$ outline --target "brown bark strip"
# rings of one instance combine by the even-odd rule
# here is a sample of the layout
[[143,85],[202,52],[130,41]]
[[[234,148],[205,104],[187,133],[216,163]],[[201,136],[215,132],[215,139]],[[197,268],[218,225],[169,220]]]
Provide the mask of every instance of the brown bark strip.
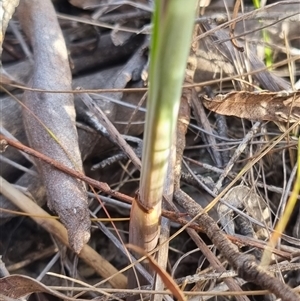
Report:
[[203,106],[201,102],[198,101],[195,90],[194,92],[193,90],[192,98],[191,103],[192,101],[192,106],[194,113],[194,115],[198,125],[204,129],[208,134],[205,134],[201,135],[205,143],[206,143],[213,146],[206,147],[211,157],[214,161],[217,167],[219,167],[223,165],[222,156],[221,158],[220,150],[217,149],[216,145],[218,144],[215,137],[213,135],[213,130]]
[[223,232],[217,225],[215,221],[206,213],[204,212],[202,207],[199,205],[191,198],[181,190],[177,190],[174,195],[177,200],[190,216],[195,217],[201,212],[203,212],[200,216],[196,221],[213,243],[227,260],[244,280],[252,282],[264,288],[269,290],[284,301],[299,301],[299,295],[293,291],[290,287],[283,283],[277,278],[273,277],[262,268],[257,265],[253,256],[239,253]]
[[[78,145],[78,138],[75,123],[75,114],[73,94],[36,93],[28,91],[24,93],[23,100],[24,106],[28,108],[23,110],[23,118],[28,139],[33,148],[60,162],[69,167],[82,171],[82,163]],[[23,29],[30,40],[34,53],[34,67],[32,79],[29,85],[34,88],[50,90],[71,90],[71,74],[68,59],[67,51],[61,30],[57,20],[54,8],[50,0],[22,0],[18,8],[19,18]],[[89,239],[90,223],[86,190],[83,183],[55,169],[49,169],[48,165],[38,160],[37,168],[46,187],[48,206],[57,213],[67,229],[71,247],[75,252],[79,253],[83,246]],[[50,130],[55,139],[48,134]],[[45,126],[41,125],[40,119]]]
[[[230,27],[230,36],[232,43],[237,50],[241,52],[244,52],[244,47],[239,46],[237,42],[235,37],[234,36],[234,32],[237,21],[235,20],[230,24],[229,29]],[[241,4],[241,0],[237,0],[235,3],[232,18],[234,19],[238,16],[238,12]]]
[[184,91],[181,101],[179,111],[177,126],[176,149],[176,161],[174,171],[174,188],[179,190],[180,184],[181,170],[181,166],[183,158],[183,154],[185,147],[186,143],[186,139],[185,138],[190,120],[191,111],[189,103],[191,99],[191,89],[187,89],[187,91]]

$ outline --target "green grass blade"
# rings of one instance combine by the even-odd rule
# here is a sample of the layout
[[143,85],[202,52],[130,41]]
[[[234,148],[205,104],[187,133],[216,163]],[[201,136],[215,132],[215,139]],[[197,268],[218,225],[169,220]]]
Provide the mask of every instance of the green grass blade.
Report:
[[161,199],[164,180],[166,175],[167,165],[167,161],[172,140],[176,125],[181,93],[181,87],[183,82],[187,59],[189,53],[192,33],[196,9],[197,0],[191,0],[184,2],[181,0],[176,0],[166,1],[159,0],[155,2],[156,7],[153,19],[153,33],[150,52],[150,63],[149,78],[150,84],[146,118],[146,125],[144,137],[143,162],[140,187],[141,197],[145,202],[147,207],[151,207]]

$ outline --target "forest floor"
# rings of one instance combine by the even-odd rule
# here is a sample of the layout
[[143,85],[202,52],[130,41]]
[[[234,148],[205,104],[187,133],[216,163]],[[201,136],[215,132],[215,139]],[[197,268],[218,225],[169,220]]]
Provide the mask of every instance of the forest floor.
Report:
[[[196,53],[197,65],[193,85],[195,97],[189,105],[186,118],[188,123],[181,174],[181,189],[204,209],[233,181],[237,182],[208,213],[241,252],[251,254],[260,262],[267,241],[284,212],[296,179],[297,169],[299,125],[289,128],[299,122],[300,110],[300,21],[300,1],[266,1],[266,7],[255,9],[251,1],[244,0],[239,12],[233,16],[234,1],[213,1],[201,10],[201,14],[197,20],[199,43]],[[34,284],[21,278],[12,283],[28,294],[31,290],[40,294],[32,294],[28,300],[57,300],[63,297],[56,292],[67,295],[68,300],[74,298],[103,300],[123,298],[133,293],[124,289],[129,264],[124,245],[128,243],[131,204],[106,193],[89,189],[89,207],[92,224],[88,255],[79,257],[65,245],[46,220],[57,220],[54,213],[47,206],[47,196],[43,182],[33,165],[32,158],[9,146],[1,155],[1,176],[46,211],[51,217],[41,217],[34,208],[24,203],[28,198],[20,199],[27,211],[21,210],[1,193],[0,202],[0,276],[19,274],[37,280]],[[127,135],[127,140],[137,155],[141,156],[146,107],[149,33],[152,7],[146,1],[54,0],[53,4],[66,42],[72,74],[72,87],[86,91],[105,113],[121,135]],[[223,277],[235,277],[237,284],[247,293],[249,300],[275,300],[275,296],[262,292],[256,295],[261,288],[236,275],[230,275],[232,268],[204,233],[198,232],[199,236],[225,268],[226,272],[213,274],[216,270],[186,230],[180,232],[182,225],[192,219],[174,199],[174,205],[182,213],[171,216],[169,249],[167,271],[185,291],[194,293],[186,296],[190,300],[232,300],[226,293],[228,289]],[[108,184],[110,188],[132,199],[138,189],[140,173],[109,135],[92,122],[78,93],[74,93],[78,139],[85,174],[92,179]],[[23,121],[21,104],[13,98],[22,99],[23,87],[29,83],[33,73],[37,71],[36,60],[42,65],[41,55],[33,49],[22,27],[27,21],[19,21],[20,16],[16,12],[9,24],[3,44],[2,63],[9,81],[0,95],[1,119],[0,134],[29,146]],[[300,288],[300,202],[297,203],[290,216],[285,230],[273,253],[271,265],[279,265],[276,276],[293,288]],[[217,94],[249,92],[251,96],[264,92],[264,98],[256,100],[264,111],[258,110],[254,98],[246,104],[242,102],[244,95],[240,93],[233,109],[225,113],[220,109],[208,109],[204,99],[213,100]],[[230,40],[230,20],[235,18],[234,35],[238,40]],[[290,102],[293,97],[294,106],[279,105],[275,100]],[[125,268],[114,283],[109,276]],[[100,255],[93,264],[91,257],[93,249]],[[164,209],[172,211],[166,203]],[[149,293],[153,292],[150,287],[146,287]],[[95,269],[95,262],[101,266]],[[38,287],[41,282],[46,287]],[[245,48],[242,53],[238,47]]]

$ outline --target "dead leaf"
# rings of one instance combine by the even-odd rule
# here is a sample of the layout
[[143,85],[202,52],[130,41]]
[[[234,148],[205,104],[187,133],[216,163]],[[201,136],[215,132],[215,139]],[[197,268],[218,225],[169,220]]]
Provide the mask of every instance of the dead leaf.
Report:
[[1,85],[2,83],[6,84],[13,83],[19,84],[19,83],[6,73],[2,66],[2,62],[1,58],[3,49],[2,46],[6,30],[9,22],[11,18],[14,13],[15,9],[19,4],[19,0],[3,0],[1,1],[0,20],[1,20],[0,25],[0,81]]
[[272,92],[250,92],[242,91],[240,92],[232,92],[225,95],[218,95],[211,99],[206,96],[203,97],[203,103],[207,109],[211,110],[219,114],[254,120],[259,120],[280,121],[293,123],[298,121],[300,117],[300,92],[291,92],[283,91],[274,93]]
[[156,273],[161,277],[163,281],[166,286],[178,300],[182,301],[186,301],[186,299],[183,293],[171,276],[163,269],[157,263],[154,258],[147,253],[141,248],[137,246],[131,244],[127,244],[126,247],[138,253],[143,256],[146,256],[151,266]]
[[0,139],[0,153],[4,152],[6,149],[8,145],[6,140],[2,139],[1,141]]
[[[4,38],[5,33],[9,22],[15,10],[15,9],[19,4],[19,0],[3,0],[1,1],[0,20],[1,20],[0,25],[0,58],[2,54],[2,45]],[[1,59],[0,61],[0,67],[2,66]]]
[[[239,185],[230,189],[225,195],[223,199],[232,206],[236,208],[245,210],[247,214],[262,224],[266,224],[269,225],[270,221],[270,213],[263,199],[252,189],[244,185]],[[218,207],[218,211],[220,222],[227,234],[234,235],[235,233],[235,226],[233,216],[233,210],[224,203],[220,203]],[[268,232],[263,228],[254,224],[253,227],[256,232],[257,236],[261,239],[266,239],[268,236]]]
[[0,279],[0,301],[4,301],[11,300],[11,298],[16,299],[29,295],[33,293],[47,293],[54,296],[59,298],[62,300],[71,300],[69,301],[77,300],[81,300],[69,297],[57,292],[50,289],[48,287],[32,278],[26,276],[20,275],[11,275],[13,276],[8,276]]

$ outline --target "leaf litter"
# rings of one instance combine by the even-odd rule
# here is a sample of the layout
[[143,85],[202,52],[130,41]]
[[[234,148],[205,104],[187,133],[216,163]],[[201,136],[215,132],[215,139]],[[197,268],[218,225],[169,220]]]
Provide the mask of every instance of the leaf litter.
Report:
[[[192,118],[187,120],[188,130],[184,136],[184,156],[199,163],[188,163],[189,170],[183,167],[179,172],[181,189],[195,197],[193,201],[205,208],[204,195],[208,195],[208,203],[234,179],[247,163],[260,154],[267,145],[291,124],[299,122],[299,93],[292,89],[299,78],[299,58],[296,50],[300,48],[298,30],[299,20],[293,16],[298,8],[296,1],[281,1],[251,12],[251,5],[246,2],[245,11],[237,15],[237,19],[248,15],[246,22],[237,22],[233,34],[239,38],[238,43],[250,51],[239,54],[230,41],[227,28],[216,23],[216,12],[225,12],[224,3],[217,1],[205,5],[198,36],[205,35],[195,53],[197,63],[194,80],[185,82],[199,87],[190,95],[184,93],[193,100]],[[99,5],[99,1],[82,1],[75,20],[82,16],[82,23],[68,20],[62,15],[76,4],[71,1],[60,7],[54,3],[67,46],[73,79],[66,90],[80,86],[84,89],[115,88],[138,88],[137,92],[95,93],[89,95],[106,115],[121,134],[124,129],[129,129],[129,135],[140,138],[143,131],[144,111],[134,109],[139,103],[144,94],[145,83],[141,79],[147,60],[147,46],[143,46],[146,36],[138,33],[149,23],[151,7],[144,11],[145,2],[141,1],[133,6],[131,2],[117,3],[112,1]],[[219,213],[220,227],[227,229],[229,225],[234,225],[235,231],[231,231],[241,252],[254,250],[251,254],[258,260],[264,245],[264,240],[253,226],[258,223],[267,235],[281,215],[289,194],[289,183],[293,180],[291,171],[296,163],[295,131],[283,139],[265,156],[240,178],[240,187],[256,195],[258,200],[251,214],[246,207],[235,203],[237,198],[223,200],[231,205],[229,213],[230,218],[224,222],[225,212]],[[9,218],[13,215],[1,210],[1,249],[2,259],[9,272],[19,274],[38,279],[37,286],[49,291],[53,285],[65,286],[76,295],[75,287],[60,279],[44,274],[48,271],[66,274],[90,284],[100,283],[101,288],[107,287],[108,276],[101,277],[92,266],[77,260],[73,253],[67,250],[55,236],[50,236],[25,217]],[[95,171],[91,170],[91,166],[123,151],[115,144],[98,134],[89,125],[88,117],[80,99],[75,92],[74,97],[79,146],[86,174],[107,184],[113,189],[119,189],[122,193],[133,196],[137,187],[139,174],[136,168],[125,159]],[[194,243],[184,231],[170,240],[169,255],[169,270],[179,260],[179,264],[172,277],[183,279],[182,283],[197,272],[205,278],[194,278],[195,286],[184,290],[193,291],[200,296],[209,286],[214,293],[220,287],[226,300],[226,290],[220,277],[212,279],[207,276],[218,268],[210,263],[213,255],[206,253],[195,236],[189,232]],[[9,25],[3,45],[2,64],[10,79],[3,82],[20,100],[22,91],[13,87],[22,83],[28,83],[34,69],[44,74],[48,82],[58,80],[54,86],[39,86],[39,88],[62,90],[60,78],[50,79],[54,74],[46,65],[44,72],[41,64],[36,67],[26,58]],[[114,222],[123,241],[107,244],[107,240],[92,221],[91,246],[120,271],[130,263],[120,250],[127,241],[128,222]],[[298,233],[299,205],[293,214],[289,225],[278,248],[291,261],[289,270],[282,272],[288,284],[294,288],[300,281],[299,270],[292,271],[292,264],[297,268],[299,241]],[[2,163],[1,176],[16,184],[41,206],[45,205],[46,195],[41,179]],[[20,105],[11,98],[3,95],[0,100],[3,116],[1,120],[1,134],[7,130],[22,143],[28,144],[22,121]],[[113,195],[101,204],[89,199],[89,208],[97,218],[108,218],[101,207],[105,205],[111,219],[130,214],[128,209],[121,209]],[[263,63],[264,53],[260,29],[264,25],[274,39],[274,44],[282,46],[273,50],[273,71],[268,70]],[[171,230],[171,235],[178,230],[180,213],[187,222],[190,216],[180,204],[165,202],[166,209],[175,210]],[[34,169],[22,154],[8,147],[2,155],[29,168]],[[73,157],[77,147],[69,129],[59,121],[57,125],[60,132],[67,134],[72,143],[65,142]],[[59,247],[52,250],[53,261],[46,255],[30,260],[32,254],[52,246],[53,242]],[[76,298],[90,299],[98,296],[99,292],[83,290]],[[2,195],[0,199],[0,207],[8,210],[17,208]],[[239,273],[242,290],[253,290],[244,274]],[[88,16],[100,23],[106,23],[106,27],[84,24]],[[226,262],[226,254],[222,253],[217,256],[228,271],[233,271]],[[67,191],[67,186],[55,185],[61,198]],[[14,265],[24,259],[29,260],[22,268],[11,270]],[[39,124],[26,129],[28,138],[33,134],[33,129],[40,128]],[[4,300],[21,297],[7,294],[0,296]],[[259,218],[266,209],[269,214],[268,221]],[[110,222],[106,221],[102,225],[112,234]],[[247,243],[248,227],[251,231],[251,247]],[[203,102],[202,115],[197,114],[199,102]],[[271,300],[265,292],[262,299],[255,298],[250,300]],[[122,28],[131,28],[134,32],[123,34]],[[115,292],[114,298],[125,298],[124,294]],[[202,251],[185,256],[196,247]],[[261,16],[265,11],[268,18],[262,21]],[[205,83],[217,78],[214,85]],[[252,121],[258,121],[254,132]],[[16,23],[18,16],[14,15],[12,20]],[[277,255],[276,260],[287,261]],[[18,248],[18,241],[23,243],[22,248]],[[225,281],[230,288],[235,284]],[[213,299],[208,294],[203,300]],[[56,180],[65,183],[59,175]],[[36,60],[38,56],[34,53],[32,58]],[[131,103],[133,108],[123,106]],[[55,288],[56,297],[61,297]],[[49,263],[46,271],[42,269]],[[111,280],[110,285],[117,287]]]

